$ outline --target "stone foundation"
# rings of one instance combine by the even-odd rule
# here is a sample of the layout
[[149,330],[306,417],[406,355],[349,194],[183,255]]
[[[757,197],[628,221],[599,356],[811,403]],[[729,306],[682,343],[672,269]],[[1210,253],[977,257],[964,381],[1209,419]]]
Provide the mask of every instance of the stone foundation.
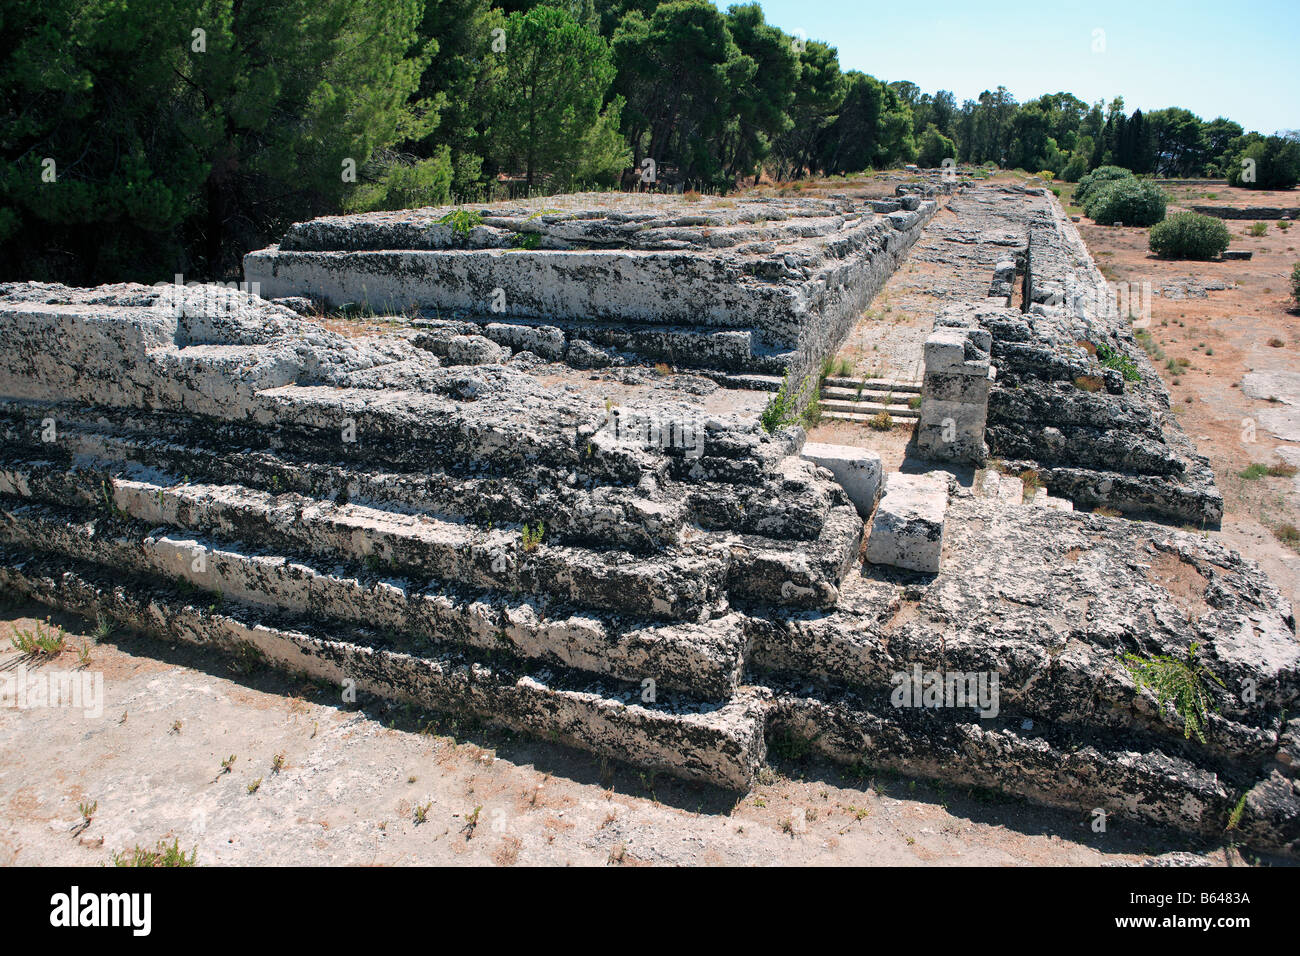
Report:
[[[348,338],[254,296],[126,285],[82,290],[26,282],[0,286],[0,582],[8,591],[175,641],[187,641],[439,711],[466,712],[641,766],[743,791],[765,765],[768,739],[798,736],[834,759],[998,789],[1077,812],[1219,836],[1240,800],[1239,839],[1257,848],[1300,852],[1296,759],[1300,666],[1293,611],[1258,569],[1204,535],[1046,506],[1103,479],[1147,508],[1157,486],[1176,504],[1190,500],[1191,457],[1151,407],[1159,393],[1118,380],[1072,337],[1128,348],[1121,330],[1097,317],[957,304],[969,324],[939,324],[927,402],[989,400],[986,439],[994,455],[1022,441],[1054,493],[1029,502],[1009,476],[968,486],[939,475],[888,475],[878,504],[868,457],[807,447],[798,426],[767,433],[757,422],[768,394],[720,388],[711,377],[651,371],[592,331],[598,318],[610,336],[670,330],[682,289],[665,289],[659,313],[615,314],[641,298],[605,296],[605,315],[424,317]],[[897,199],[790,203],[784,219],[745,221],[779,206],[719,206],[711,227],[671,203],[668,211],[613,199],[624,217],[487,216],[461,240],[410,214],[297,227],[285,246],[327,247],[355,234],[357,248],[288,250],[338,258],[342,283],[372,247],[400,242],[423,263],[403,295],[443,268],[460,296],[537,223],[536,269],[553,256],[683,257],[684,285],[730,308],[671,328],[708,337],[742,326],[762,348],[788,348],[785,370],[824,352],[906,238],[929,202],[913,192]],[[1193,641],[1208,675],[1205,743],[1189,735],[1182,716],[1135,683],[1122,655],[1185,657]],[[896,547],[933,509],[905,507],[910,484],[942,486],[941,534],[925,534],[926,549]],[[601,297],[599,276],[553,268],[545,277],[546,295]],[[766,287],[749,265],[772,261],[779,247],[796,273]],[[1035,203],[1033,194],[963,189],[954,201]],[[975,696],[931,699],[918,675],[936,675]],[[1051,459],[1052,428],[1078,442],[1072,459]],[[268,252],[260,261],[292,278],[297,260]],[[1064,383],[1095,372],[1104,388],[1066,393]],[[734,288],[706,281],[709,270],[736,268]],[[1048,291],[1055,275],[1049,258],[1034,269]]]

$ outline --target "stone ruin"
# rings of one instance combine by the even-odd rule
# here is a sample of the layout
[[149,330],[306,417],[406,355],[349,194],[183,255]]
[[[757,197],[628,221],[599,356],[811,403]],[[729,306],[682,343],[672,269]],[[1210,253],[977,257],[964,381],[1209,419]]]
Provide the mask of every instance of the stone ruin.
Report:
[[[1179,524],[1213,524],[1222,509],[1208,469],[1167,414],[1168,399],[1123,319],[1096,294],[1101,280],[1060,207],[1040,190],[901,184],[900,195],[756,200],[617,195],[555,197],[488,207],[466,220],[449,208],[326,219],[294,226],[280,246],[248,255],[245,269],[265,297],[202,286],[0,284],[0,580],[8,591],[175,641],[192,642],[434,710],[460,712],[687,779],[744,791],[764,766],[769,742],[794,743],[835,760],[1007,792],[1049,805],[1213,837],[1232,821],[1241,840],[1261,849],[1300,852],[1300,655],[1292,610],[1259,569],[1200,532],[1073,509],[1098,504]],[[765,431],[759,418],[781,381],[803,383],[839,346],[865,305],[925,232],[982,282],[936,309],[912,457],[894,472],[871,450],[809,443],[797,424]],[[1185,656],[1193,642],[1211,676],[1203,742],[1122,665],[1121,654]],[[302,317],[305,300],[380,315],[379,332]],[[1140,380],[1098,360],[1099,344],[1130,358]],[[1035,468],[1051,491],[1029,496],[1015,468]]]

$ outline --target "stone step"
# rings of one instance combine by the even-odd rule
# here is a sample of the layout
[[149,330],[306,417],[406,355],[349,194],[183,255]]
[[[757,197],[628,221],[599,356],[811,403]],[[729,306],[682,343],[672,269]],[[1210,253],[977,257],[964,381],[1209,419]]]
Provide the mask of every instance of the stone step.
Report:
[[204,603],[217,607],[229,600],[313,620],[369,627],[399,635],[418,649],[428,645],[463,645],[637,682],[647,678],[663,686],[709,699],[730,694],[738,684],[746,644],[738,615],[717,612],[707,620],[668,622],[631,613],[599,612],[551,596],[452,586],[407,577],[381,566],[328,566],[297,555],[250,550],[221,538],[184,536],[159,530],[144,533],[124,522],[98,519],[77,523],[61,512],[39,506],[17,507],[0,524],[0,536],[7,545],[72,560],[85,560],[119,574],[179,583],[205,592]]
[[429,648],[417,654],[394,648],[382,632],[288,620],[249,606],[211,608],[174,588],[141,582],[127,587],[121,576],[78,562],[54,561],[6,552],[0,554],[0,581],[7,589],[61,610],[94,618],[101,614],[126,627],[169,642],[185,641],[342,686],[352,683],[361,692],[442,712],[475,715],[486,721],[685,778],[733,790],[750,789],[765,758],[766,697],[762,691],[745,688],[716,704],[658,692],[648,699],[646,684],[621,684],[557,669],[530,669],[459,651]]
[[877,505],[869,536],[865,557],[870,564],[887,565],[932,574],[939,572],[944,540],[944,527],[948,501],[948,475],[943,472],[924,474],[896,473],[886,475],[884,494]]
[[843,503],[830,510],[819,539],[811,542],[782,542],[756,536],[733,535],[726,539],[733,559],[728,572],[726,584],[728,600],[734,604],[826,609],[838,603],[842,583],[855,563],[861,547],[863,523],[854,505],[844,498]]
[[851,377],[829,376],[823,382],[823,390],[844,390],[852,394],[861,387],[864,391],[920,394],[923,385],[920,381],[879,378],[856,379]]
[[[631,355],[647,362],[662,362],[675,366],[738,372],[770,371],[779,375],[788,363],[790,353],[768,348],[762,342],[758,330],[738,327],[702,328],[687,326],[660,326],[641,323],[607,323],[565,319],[532,319],[524,317],[495,316],[490,319],[443,320],[415,319],[411,324],[426,331],[414,341],[439,355],[446,355],[445,339],[452,334],[479,334],[514,352],[531,351],[549,361],[569,361],[573,342],[582,341],[621,355]],[[573,358],[571,363],[587,368],[594,357],[584,349],[581,358]]]
[[857,416],[864,420],[882,411],[887,412],[894,418],[919,419],[919,409],[913,409],[904,404],[893,403],[887,404],[869,401],[856,402],[832,399],[821,399],[820,408],[823,414],[833,412],[851,416]]
[[[832,410],[822,412],[823,418],[853,422],[860,424],[867,424],[871,422],[874,416],[878,411],[870,414],[845,412]],[[911,421],[916,419],[916,414],[908,415],[901,413],[896,413],[891,409],[883,409],[889,412],[892,418],[899,422],[905,420]]]
[[849,765],[864,764],[906,774],[937,776],[961,785],[992,787],[1042,803],[1083,813],[1096,807],[1119,806],[1115,795],[1143,794],[1141,800],[1125,800],[1123,812],[1139,820],[1219,836],[1239,792],[1221,776],[1185,759],[1172,742],[1166,749],[1138,753],[1100,738],[1095,745],[1080,749],[1074,737],[1059,739],[1024,729],[1020,721],[982,719],[971,709],[892,705],[891,695],[882,693],[883,704],[852,693],[821,694],[795,686],[775,688],[768,733],[787,739],[806,741],[811,750],[831,760]]
[[[317,499],[366,505],[402,514],[425,515],[491,528],[543,524],[548,542],[619,549],[643,555],[677,544],[689,515],[687,495],[656,492],[649,496],[634,488],[547,481],[544,473],[521,476],[458,476],[438,470],[421,473],[403,473],[307,461],[276,451],[231,450],[190,445],[139,435],[116,435],[66,427],[57,446],[44,450],[61,453],[60,460],[41,463],[13,454],[0,456],[0,470],[22,475],[40,500],[64,501],[68,483],[85,486],[97,497],[103,474],[144,475],[169,486],[190,483],[237,485],[276,496],[291,492]],[[789,526],[794,536],[815,537],[821,523],[812,519],[820,497],[809,491],[788,505]],[[718,494],[729,496],[736,487],[710,484],[690,491],[708,503]],[[761,514],[768,495],[757,489],[738,498],[753,505],[752,519]]]
[[[165,488],[146,482],[112,479],[105,485],[113,501],[113,518],[125,515],[141,537],[154,528],[174,539],[193,537],[206,540],[214,547],[238,540],[281,559],[322,559],[423,582],[543,596],[576,607],[663,620],[694,620],[720,604],[732,560],[724,545],[705,535],[663,554],[641,556],[546,544],[526,542],[521,531],[494,529],[489,531],[419,515],[406,515],[355,505],[338,505],[290,494],[274,496],[234,486],[197,485]],[[54,505],[30,505],[22,514],[81,527],[96,516],[95,502],[82,500],[83,507],[73,511]],[[157,556],[151,565],[161,570],[169,566]],[[33,534],[32,544],[40,546],[40,535]]]
[[1000,500],[1010,504],[1052,508],[1061,511],[1074,511],[1074,504],[1067,499],[1051,496],[1045,487],[1038,487],[1027,495],[1023,480],[1017,476],[1001,474],[991,469],[984,472],[979,481],[980,494],[984,497]]

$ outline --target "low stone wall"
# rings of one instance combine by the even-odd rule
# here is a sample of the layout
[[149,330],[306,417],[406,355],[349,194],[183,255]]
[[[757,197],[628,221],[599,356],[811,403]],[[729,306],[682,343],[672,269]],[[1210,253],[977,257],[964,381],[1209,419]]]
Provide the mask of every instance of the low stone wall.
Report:
[[1188,206],[1192,211],[1222,219],[1235,220],[1265,220],[1300,219],[1300,206],[1284,207],[1258,206],[1232,207],[1217,205],[1204,204]]

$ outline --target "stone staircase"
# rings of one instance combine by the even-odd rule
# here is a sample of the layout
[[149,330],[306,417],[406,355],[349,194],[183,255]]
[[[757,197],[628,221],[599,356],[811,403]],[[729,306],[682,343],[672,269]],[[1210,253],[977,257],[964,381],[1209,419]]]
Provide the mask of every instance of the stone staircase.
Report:
[[536,380],[503,366],[444,366],[439,355],[403,339],[344,339],[257,299],[237,300],[223,316],[189,301],[173,316],[141,286],[96,294],[55,287],[40,296],[1,298],[0,423],[0,577],[6,587],[53,605],[166,637],[213,645],[442,710],[462,710],[640,764],[729,787],[748,787],[764,756],[764,690],[746,687],[747,611],[831,609],[860,549],[864,521],[839,485],[795,454],[803,437],[796,429],[769,436],[750,421],[710,417],[694,450],[641,444],[609,432],[609,411],[593,395],[545,392]]
[[820,394],[820,406],[823,417],[866,424],[875,416],[883,412],[888,413],[893,419],[916,420],[920,417],[919,402],[922,387],[920,382],[880,378],[857,379],[846,377],[831,376],[824,380]]

